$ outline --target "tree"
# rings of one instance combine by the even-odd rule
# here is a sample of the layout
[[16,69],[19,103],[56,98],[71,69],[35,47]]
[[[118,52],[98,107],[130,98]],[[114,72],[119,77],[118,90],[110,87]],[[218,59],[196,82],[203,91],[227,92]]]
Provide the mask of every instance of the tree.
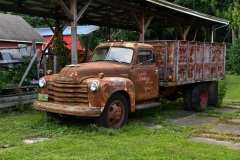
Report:
[[231,74],[236,74],[240,75],[240,53],[239,55],[240,47],[240,40],[237,40],[236,43],[227,50],[227,59],[226,70]]
[[195,10],[199,12],[205,13],[207,14],[214,15],[214,11],[213,13],[211,6],[207,3],[206,4],[205,0],[169,0],[170,2],[175,3],[182,6]]

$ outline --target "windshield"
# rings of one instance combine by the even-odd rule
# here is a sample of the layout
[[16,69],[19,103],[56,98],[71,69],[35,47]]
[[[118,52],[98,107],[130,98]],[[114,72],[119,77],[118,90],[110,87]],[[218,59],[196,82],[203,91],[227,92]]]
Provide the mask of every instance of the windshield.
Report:
[[133,49],[128,48],[114,47],[106,47],[102,48],[99,48],[95,50],[91,59],[91,61],[102,61],[100,60],[107,61],[117,61],[121,63],[131,63],[132,61],[133,53]]

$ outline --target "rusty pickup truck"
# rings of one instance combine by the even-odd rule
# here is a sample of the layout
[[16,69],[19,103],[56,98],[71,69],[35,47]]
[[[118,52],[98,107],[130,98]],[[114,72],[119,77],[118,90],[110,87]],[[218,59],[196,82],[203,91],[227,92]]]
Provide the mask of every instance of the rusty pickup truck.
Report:
[[131,42],[109,42],[101,43],[96,47],[89,63],[85,63],[73,65],[69,65],[62,69],[59,74],[45,76],[39,80],[40,92],[37,99],[34,103],[34,108],[38,110],[46,111],[47,113],[80,116],[99,117],[101,125],[108,128],[121,128],[126,122],[128,117],[128,113],[140,109],[159,106],[159,98],[165,97],[171,99],[178,96],[182,96],[185,109],[189,110],[202,111],[209,105],[217,105],[218,99],[218,85],[217,80],[225,78],[225,61],[226,49],[225,44],[183,41],[164,41],[146,41],[145,43]]

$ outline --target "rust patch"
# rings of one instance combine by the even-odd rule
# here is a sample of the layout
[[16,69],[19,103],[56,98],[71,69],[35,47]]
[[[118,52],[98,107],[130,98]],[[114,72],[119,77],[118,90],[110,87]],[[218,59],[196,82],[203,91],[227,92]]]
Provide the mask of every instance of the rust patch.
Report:
[[[162,86],[168,86],[185,84],[203,81],[209,81],[219,79],[223,79],[225,75],[225,59],[226,51],[225,44],[211,43],[198,42],[178,41],[147,41],[146,43],[150,44],[154,46],[154,52],[157,58],[156,63],[159,68],[160,84]],[[172,81],[162,77],[168,77],[163,74],[169,74],[165,70],[169,69],[167,68],[172,68],[173,77]]]

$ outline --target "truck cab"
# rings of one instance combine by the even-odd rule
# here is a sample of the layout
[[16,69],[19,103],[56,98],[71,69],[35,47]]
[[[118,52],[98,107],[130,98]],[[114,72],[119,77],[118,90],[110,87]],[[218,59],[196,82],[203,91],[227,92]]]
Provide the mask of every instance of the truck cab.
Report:
[[49,75],[44,77],[39,80],[40,92],[37,99],[34,103],[34,109],[41,110],[54,114],[62,114],[78,116],[100,117],[100,122],[104,127],[111,128],[120,128],[126,123],[129,112],[133,112],[137,109],[147,108],[159,105],[158,101],[159,89],[159,80],[158,68],[155,62],[156,57],[153,52],[154,49],[152,45],[142,43],[130,42],[108,42],[99,44],[96,48],[89,63],[85,63],[74,65],[69,65],[62,69],[59,74]]

